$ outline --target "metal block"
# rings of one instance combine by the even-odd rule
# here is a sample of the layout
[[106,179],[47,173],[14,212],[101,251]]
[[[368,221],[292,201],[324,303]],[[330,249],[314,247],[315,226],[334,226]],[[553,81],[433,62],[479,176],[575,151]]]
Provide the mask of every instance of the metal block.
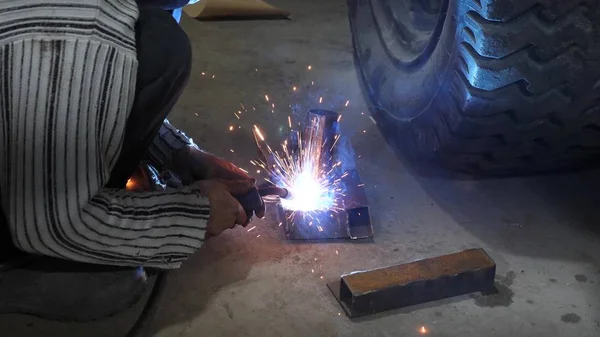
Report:
[[349,170],[341,179],[340,185],[344,191],[344,195],[338,201],[338,206],[342,210],[330,210],[306,213],[300,212],[293,212],[282,208],[280,203],[278,206],[278,219],[282,224],[286,238],[292,240],[323,239],[356,239],[369,238],[373,236],[373,231],[371,222],[370,211],[361,181],[356,170]]
[[483,249],[470,249],[461,252],[368,271],[354,272],[342,276],[340,281],[327,285],[348,315],[351,318],[455,296],[479,291],[488,293],[494,289],[494,280],[496,267],[495,263]]

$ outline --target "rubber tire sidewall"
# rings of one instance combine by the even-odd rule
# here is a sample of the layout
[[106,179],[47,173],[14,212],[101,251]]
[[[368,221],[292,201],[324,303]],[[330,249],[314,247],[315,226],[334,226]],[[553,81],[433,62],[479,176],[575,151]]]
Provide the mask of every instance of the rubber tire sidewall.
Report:
[[[432,125],[443,121],[440,109],[449,109],[442,97],[448,89],[452,73],[455,69],[458,52],[456,44],[459,15],[456,11],[456,1],[449,0],[446,16],[439,40],[429,58],[417,68],[409,69],[398,67],[390,57],[379,37],[369,0],[348,0],[350,24],[353,38],[355,63],[363,91],[366,95],[367,102],[380,130],[388,142],[401,150],[405,155],[426,161],[440,161],[437,153],[439,144]],[[398,116],[393,112],[411,108],[414,116],[409,118]]]
[[454,1],[449,0],[447,13],[439,38],[429,57],[419,64],[412,66],[404,66],[395,60],[387,50],[380,34],[371,6],[371,0],[349,0],[350,14],[350,22],[356,54],[362,76],[367,85],[370,98],[376,107],[388,112],[391,118],[401,121],[410,121],[418,117],[429,108],[447,81],[455,51],[455,43],[457,27],[456,15],[452,14],[454,10]]

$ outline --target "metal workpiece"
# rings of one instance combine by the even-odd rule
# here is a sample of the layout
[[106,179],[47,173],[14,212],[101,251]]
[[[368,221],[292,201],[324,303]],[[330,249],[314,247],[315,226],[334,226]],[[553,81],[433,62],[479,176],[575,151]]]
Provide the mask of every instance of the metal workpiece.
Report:
[[479,291],[486,294],[494,292],[494,281],[496,269],[496,264],[483,249],[469,249],[462,252],[424,259],[408,263],[366,271],[355,272],[341,276],[341,280],[328,284],[328,286],[346,313],[351,318],[460,295]]
[[370,212],[366,196],[357,171],[353,170],[346,172],[341,179],[341,186],[344,191],[342,196],[338,199],[338,203],[335,209],[305,213],[286,210],[278,203],[277,210],[278,219],[282,224],[286,239],[295,240],[328,239],[360,239],[369,238],[373,236]]
[[320,109],[313,109],[308,111],[308,120],[305,127],[303,139],[314,145],[317,160],[326,171],[329,171],[333,166],[335,154],[335,144],[337,139],[340,135],[339,130],[339,122],[340,114],[333,111]]
[[[333,239],[358,239],[369,238],[373,236],[370,212],[365,192],[358,173],[353,164],[353,152],[349,140],[341,139],[339,124],[340,114],[334,111],[319,109],[313,109],[308,111],[306,123],[301,134],[293,132],[288,136],[285,143],[288,153],[311,153],[315,161],[323,171],[331,175],[331,181],[336,183],[336,194],[335,203],[331,209],[311,211],[294,211],[284,209],[280,202],[277,206],[277,217],[282,226],[286,238],[292,240]],[[273,152],[265,142],[260,132],[255,132],[254,136],[261,161],[269,168],[276,168]],[[342,143],[346,146],[341,151],[337,145]],[[271,177],[274,182],[277,177]],[[295,192],[291,191],[292,197]]]
[[[325,239],[358,239],[369,238],[373,236],[370,212],[365,192],[357,171],[353,169],[345,172],[339,172],[340,186],[342,192],[334,209],[318,212],[303,213],[284,210],[279,204],[278,209],[279,221],[283,224],[284,232],[287,239],[294,240]],[[304,132],[303,138],[310,141],[317,150],[319,163],[328,172],[335,163],[341,160],[336,145],[340,136],[339,120],[340,116],[337,112],[320,109],[313,109],[308,112],[308,118]]]

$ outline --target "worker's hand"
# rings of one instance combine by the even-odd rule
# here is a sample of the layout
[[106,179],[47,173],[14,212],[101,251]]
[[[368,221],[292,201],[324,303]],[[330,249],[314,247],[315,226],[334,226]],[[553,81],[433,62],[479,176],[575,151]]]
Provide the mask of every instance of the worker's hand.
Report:
[[242,194],[236,193],[232,193],[242,205],[246,212],[247,218],[251,218],[255,214],[260,218],[264,217],[265,211],[265,205],[255,186],[255,179],[251,177],[232,163],[193,147],[185,147],[176,152],[173,156],[170,167],[171,171],[176,174],[184,185],[188,185],[196,181],[200,181],[218,179],[226,182],[229,181],[238,182],[242,181],[249,182],[252,187]]
[[170,168],[181,180],[184,185],[188,185],[196,181],[202,180],[217,179],[237,181],[238,180],[250,180],[253,184],[255,180],[239,168],[230,162],[191,146],[186,146],[176,152],[173,156],[171,163]]
[[254,187],[254,183],[249,180],[243,180],[239,181],[215,179],[198,181],[192,184],[199,188],[202,194],[208,198],[210,203],[210,214],[205,235],[206,239],[221,234],[225,229],[233,228],[237,225],[242,225],[244,226],[248,224],[248,219],[246,212],[242,206],[233,195],[242,195],[246,194]]

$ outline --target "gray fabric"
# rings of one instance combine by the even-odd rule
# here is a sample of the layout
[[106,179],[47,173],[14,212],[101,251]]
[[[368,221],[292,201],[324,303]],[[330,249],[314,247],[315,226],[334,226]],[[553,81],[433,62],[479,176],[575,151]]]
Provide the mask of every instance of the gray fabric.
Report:
[[17,269],[0,271],[0,314],[7,313],[20,313],[32,315],[47,319],[65,321],[75,321],[79,322],[102,319],[113,315],[132,306],[141,298],[148,286],[153,286],[155,275],[150,275],[146,281],[131,268],[109,267],[103,267],[72,262],[49,258],[38,258]]

